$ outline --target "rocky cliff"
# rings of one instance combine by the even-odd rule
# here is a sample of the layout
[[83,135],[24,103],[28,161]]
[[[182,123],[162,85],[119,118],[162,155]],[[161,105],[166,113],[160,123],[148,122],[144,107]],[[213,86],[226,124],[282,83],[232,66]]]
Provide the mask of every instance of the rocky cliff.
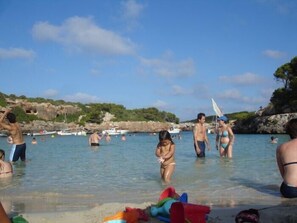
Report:
[[259,116],[255,118],[247,120],[239,121],[235,121],[234,125],[233,130],[236,133],[253,133],[270,134],[274,134],[285,133],[285,128],[284,130],[285,125],[290,119],[297,118],[297,113],[287,113],[285,114],[280,114],[265,116]]

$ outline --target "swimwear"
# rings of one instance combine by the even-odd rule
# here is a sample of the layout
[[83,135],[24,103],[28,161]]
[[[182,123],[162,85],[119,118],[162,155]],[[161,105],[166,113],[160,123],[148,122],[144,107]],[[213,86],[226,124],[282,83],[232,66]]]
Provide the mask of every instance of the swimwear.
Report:
[[161,164],[161,168],[166,168],[171,165],[177,165],[175,164],[177,163],[173,162],[165,165],[163,163]]
[[224,149],[226,149],[228,147],[228,143],[221,143],[221,147]]
[[221,133],[220,134],[221,137],[228,137],[228,131],[226,130]]
[[285,166],[293,164],[297,164],[297,162],[291,162],[283,164],[283,166]]
[[293,186],[294,185],[289,185],[284,182],[283,182],[280,188],[280,191],[283,196],[287,198],[296,198],[297,196],[297,187]]
[[9,157],[9,161],[14,162],[19,160],[17,159],[21,158],[22,161],[25,161],[26,159],[26,143],[22,143],[24,144],[17,144],[19,145],[13,144],[12,147],[11,152]]
[[196,151],[196,147],[195,143],[194,146],[197,157],[201,157],[199,158],[204,157],[205,157],[205,150],[206,146],[204,141],[197,141],[198,146],[200,150],[200,151],[199,155]]
[[91,146],[99,146],[99,143],[91,143]]

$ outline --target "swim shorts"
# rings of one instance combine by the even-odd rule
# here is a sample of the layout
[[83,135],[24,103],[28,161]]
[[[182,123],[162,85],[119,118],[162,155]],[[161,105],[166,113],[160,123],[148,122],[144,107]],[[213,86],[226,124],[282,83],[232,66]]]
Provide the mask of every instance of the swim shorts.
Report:
[[99,146],[99,143],[91,143],[91,146]]
[[17,162],[20,157],[22,161],[25,161],[26,159],[26,143],[22,143],[24,144],[17,144],[19,145],[13,144],[12,147],[11,152],[9,157],[9,161],[15,162],[16,160]]
[[194,146],[197,157],[205,157],[205,150],[206,146],[204,141],[197,141],[198,146],[200,150],[200,151],[199,155],[196,151],[196,146],[194,143]]
[[296,198],[297,196],[297,187],[289,185],[283,182],[280,188],[280,191],[283,196],[287,198]]

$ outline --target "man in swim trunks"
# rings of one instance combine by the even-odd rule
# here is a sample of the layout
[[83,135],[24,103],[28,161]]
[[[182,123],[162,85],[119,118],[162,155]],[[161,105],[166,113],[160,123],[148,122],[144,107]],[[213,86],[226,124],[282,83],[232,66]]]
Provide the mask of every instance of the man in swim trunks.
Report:
[[[21,128],[19,124],[20,123],[17,123],[15,114],[11,113],[11,109],[7,109],[1,117],[0,120],[0,126],[9,131],[12,139],[12,149],[10,154],[9,161],[14,162],[21,158],[22,162],[26,160],[26,144],[23,138],[23,136]],[[5,119],[6,117],[7,121]]]
[[101,139],[101,137],[99,136],[97,131],[94,132],[94,133],[90,135],[89,140],[89,145],[92,146],[99,146],[99,142]]
[[276,151],[276,158],[280,173],[283,179],[282,186],[281,184],[280,191],[281,193],[284,197],[289,198],[296,198],[297,196],[297,118],[293,119],[292,119],[287,123],[286,128],[286,133],[290,135],[291,140],[278,146],[277,150]]
[[199,113],[197,116],[197,122],[194,126],[193,130],[193,134],[194,146],[197,157],[205,157],[205,152],[206,144],[209,151],[210,150],[210,146],[206,132],[206,127],[204,126],[205,120],[205,114],[203,113]]

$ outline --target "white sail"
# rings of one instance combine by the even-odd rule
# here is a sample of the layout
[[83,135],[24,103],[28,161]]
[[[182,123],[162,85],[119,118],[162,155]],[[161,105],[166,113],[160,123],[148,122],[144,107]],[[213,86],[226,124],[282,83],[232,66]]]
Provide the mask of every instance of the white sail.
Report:
[[212,97],[211,101],[212,99],[212,103],[213,109],[218,117],[224,116],[223,115],[223,113],[222,112]]

